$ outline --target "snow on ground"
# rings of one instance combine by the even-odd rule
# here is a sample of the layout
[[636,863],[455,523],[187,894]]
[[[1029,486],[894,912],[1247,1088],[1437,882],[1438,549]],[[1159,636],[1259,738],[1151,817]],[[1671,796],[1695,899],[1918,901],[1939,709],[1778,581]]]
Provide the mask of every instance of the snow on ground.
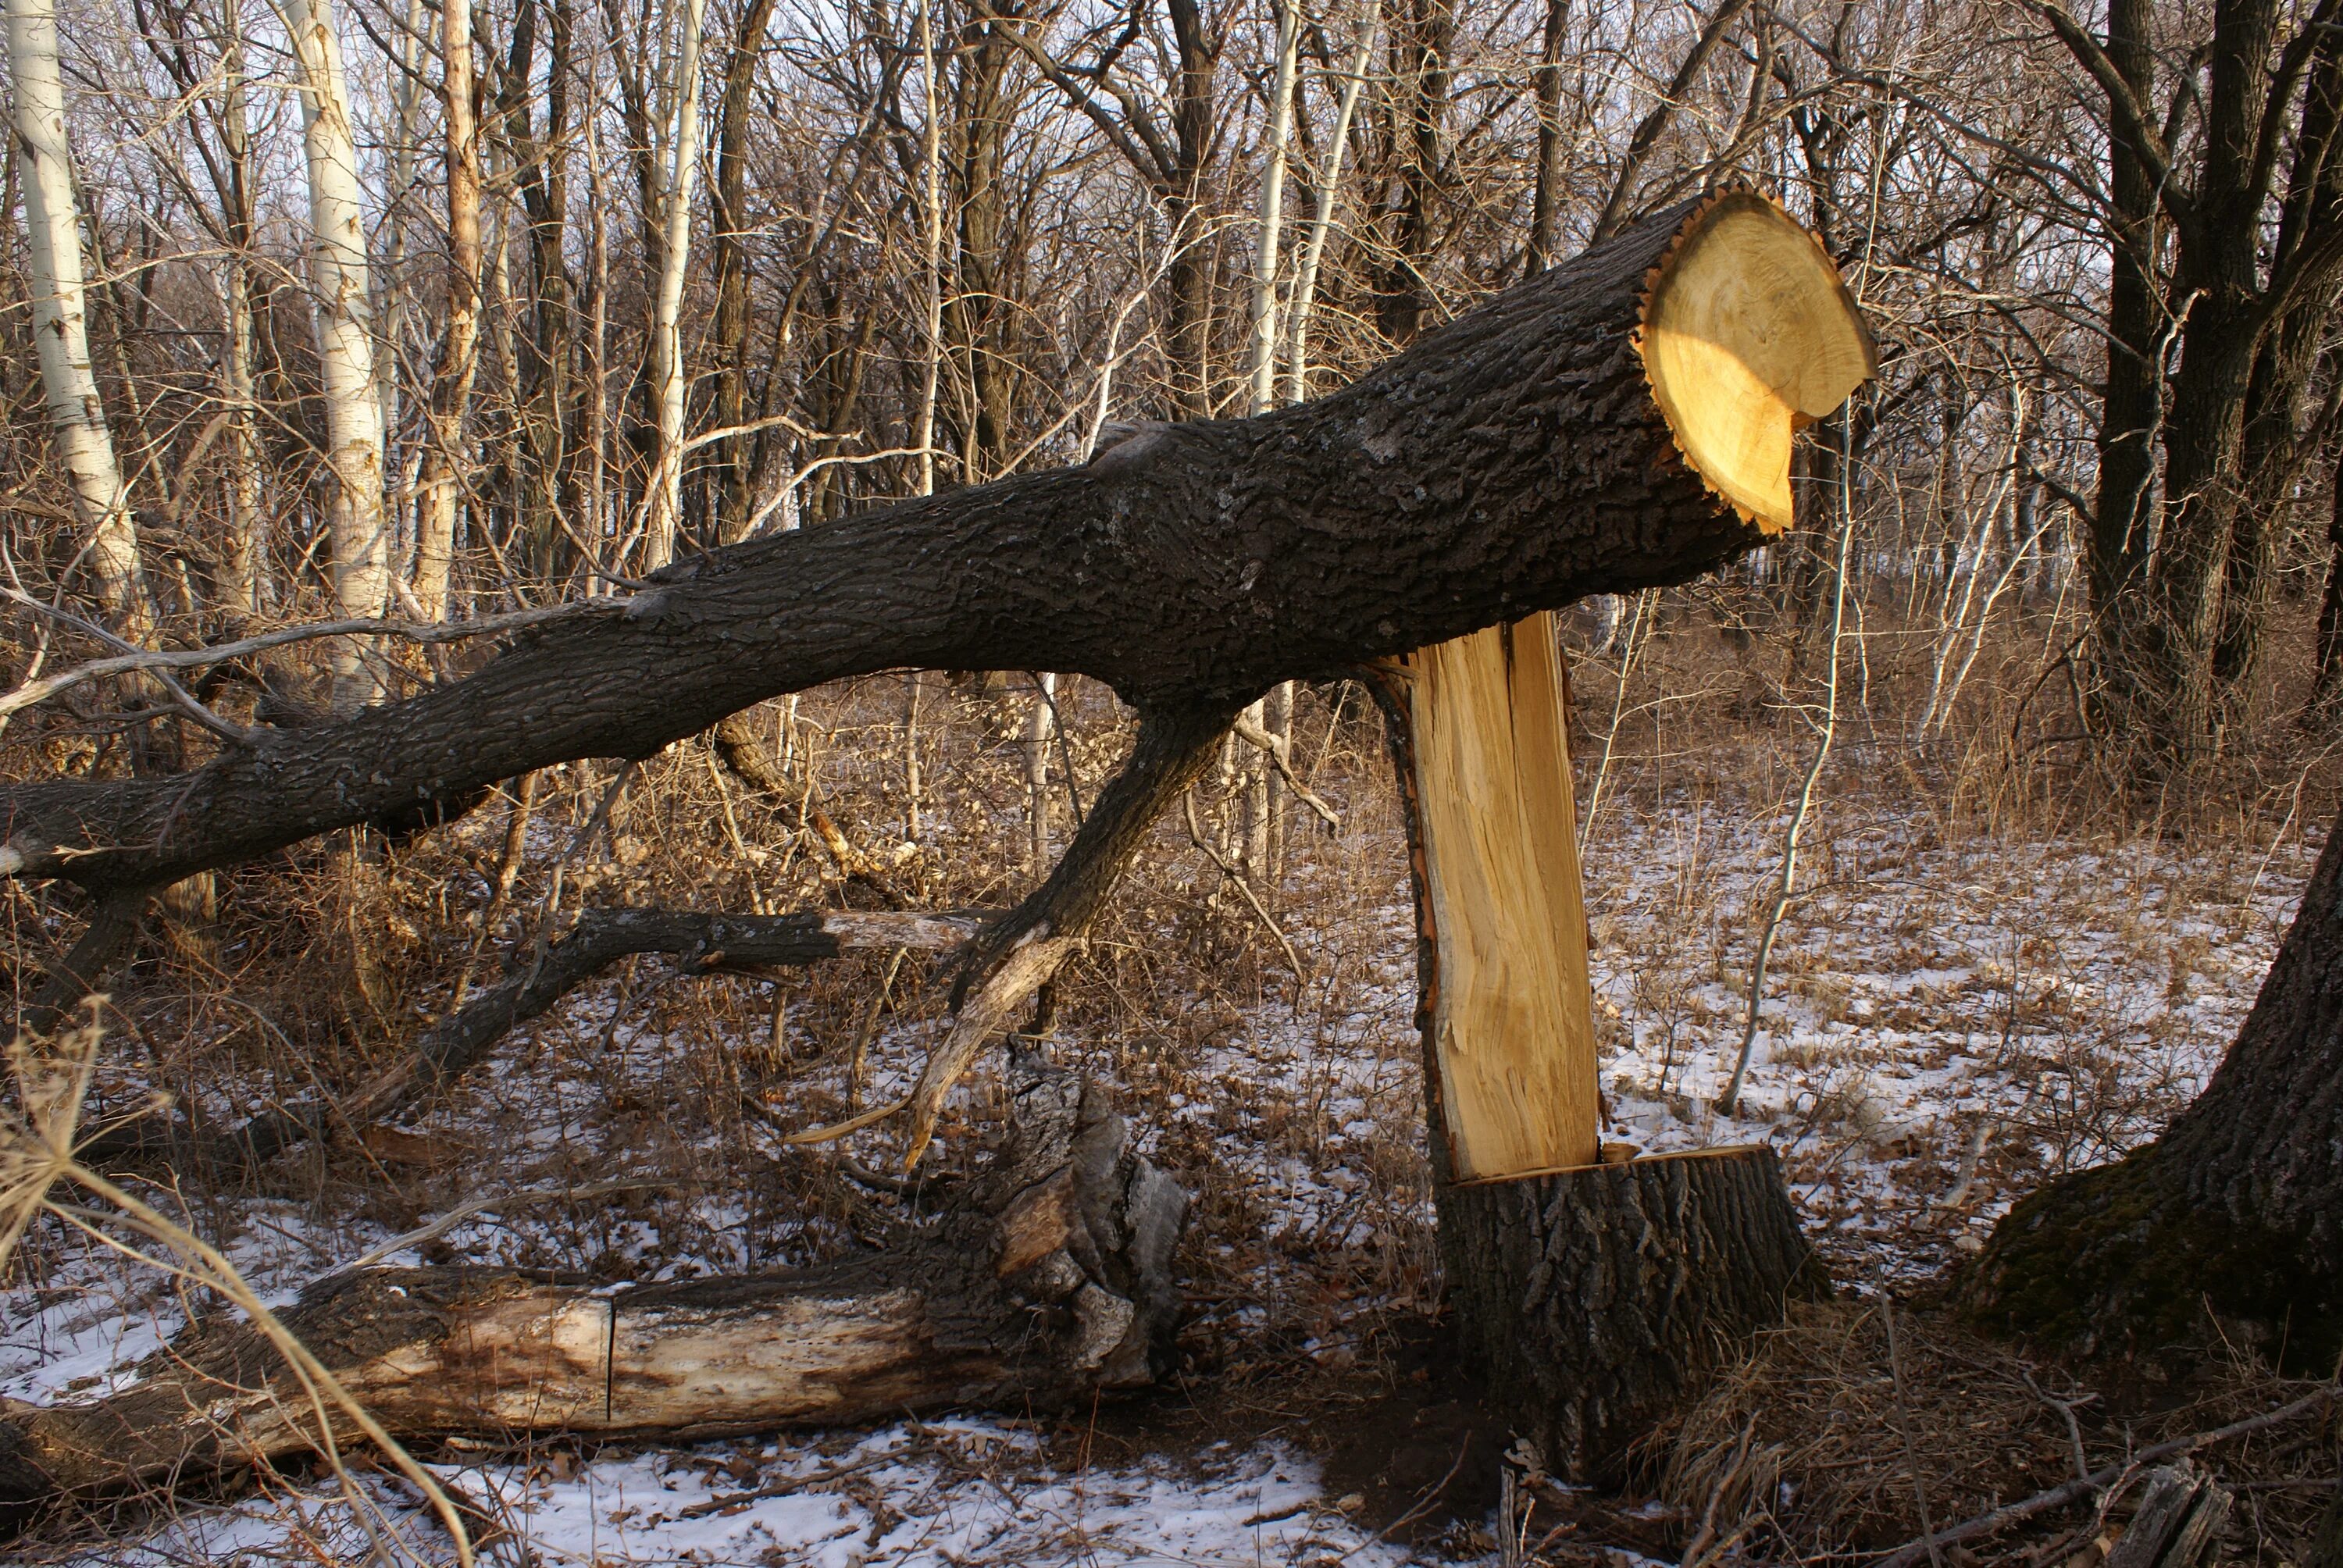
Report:
[[[1376,1568],[1406,1561],[1404,1550],[1381,1543],[1318,1497],[1316,1466],[1280,1446],[1222,1450],[1180,1470],[1156,1465],[1037,1475],[1031,1434],[978,1421],[906,1424],[823,1444],[711,1445],[614,1455],[578,1466],[565,1456],[534,1462],[432,1467],[468,1517],[485,1559],[567,1568],[624,1564],[788,1565],[791,1568],[957,1568],[974,1563],[1122,1565],[1293,1564],[1307,1568]],[[452,1548],[417,1490],[370,1474],[357,1480],[358,1503],[331,1482],[187,1514],[143,1541],[75,1558],[87,1567],[154,1568],[197,1562],[243,1568],[291,1560],[358,1562],[395,1541],[428,1561],[448,1561]]]
[[[2055,1172],[2101,1161],[2140,1141],[2198,1090],[2250,1004],[2317,847],[2013,837],[1944,827],[1920,807],[1834,798],[1811,825],[1800,885],[1774,948],[1744,1101],[1732,1118],[1713,1109],[1741,1040],[1754,938],[1773,901],[1785,819],[1708,799],[1611,804],[1586,872],[1609,1135],[1653,1151],[1765,1140],[1777,1147],[1811,1230],[1843,1280],[1921,1276],[1973,1246],[2013,1198]],[[1202,995],[1176,986],[1133,1004],[1149,1028],[1070,1048],[1084,1068],[1122,1081],[1151,1154],[1201,1191],[1190,1259],[1202,1377],[1231,1363],[1348,1365],[1373,1313],[1422,1304],[1429,1275],[1411,913],[1403,864],[1387,826],[1353,826],[1341,854],[1300,859],[1276,902],[1314,978]],[[1070,1472],[1017,1422],[967,1419],[730,1445],[496,1458],[441,1473],[546,1563],[1320,1563],[1403,1561],[1322,1496],[1312,1460],[1273,1440]],[[838,1061],[823,1056],[761,1094],[771,1121],[693,1122],[670,1109],[714,1091],[683,991],[651,982],[590,987],[522,1036],[429,1129],[435,1141],[496,1158],[399,1178],[397,1204],[281,1196],[197,1204],[195,1217],[273,1297],[479,1191],[475,1168],[514,1193],[659,1165],[645,1192],[577,1203],[535,1198],[488,1210],[389,1261],[498,1261],[643,1279],[785,1266],[852,1242],[853,1224],[743,1178],[740,1141],[779,1163],[776,1127],[821,1119],[845,1101]],[[55,1245],[0,1301],[0,1396],[34,1400],[102,1392],[185,1321],[168,1282]],[[260,1562],[366,1556],[364,1515],[327,1483],[216,1507],[189,1506],[149,1537],[77,1559],[85,1563]],[[900,1091],[933,1030],[932,1009],[907,1010],[875,1039],[862,1103]],[[383,1517],[417,1530],[417,1498],[369,1475]]]

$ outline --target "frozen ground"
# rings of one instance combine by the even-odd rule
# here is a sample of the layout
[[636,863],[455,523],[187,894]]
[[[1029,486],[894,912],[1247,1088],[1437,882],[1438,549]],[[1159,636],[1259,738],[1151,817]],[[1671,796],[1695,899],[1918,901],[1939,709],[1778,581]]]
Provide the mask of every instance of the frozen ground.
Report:
[[[2012,1199],[2054,1171],[2102,1161],[2144,1138],[2197,1090],[2250,1003],[2317,846],[2011,839],[1944,828],[1917,808],[1832,802],[1815,821],[1800,890],[1775,946],[1745,1103],[1730,1121],[1710,1109],[1741,1039],[1753,936],[1771,901],[1782,820],[1690,799],[1642,809],[1613,802],[1587,875],[1610,1133],[1652,1149],[1771,1140],[1815,1235],[1843,1279],[1917,1277],[1974,1245]],[[1313,980],[1203,991],[1121,978],[1150,1027],[1074,1047],[1087,1067],[1125,1083],[1161,1160],[1200,1192],[1186,1255],[1194,1305],[1191,1378],[1272,1385],[1373,1357],[1375,1327],[1432,1292],[1413,1009],[1413,949],[1403,875],[1388,828],[1354,827],[1341,853],[1300,859],[1277,904]],[[487,1454],[440,1473],[535,1562],[839,1564],[1381,1563],[1406,1559],[1324,1493],[1308,1428],[1090,1463],[1017,1422],[954,1420],[739,1445]],[[780,1266],[852,1243],[855,1215],[743,1171],[741,1146],[783,1168],[775,1129],[819,1119],[844,1101],[834,1059],[743,1089],[737,1057],[758,1050],[657,987],[612,980],[515,1038],[457,1104],[410,1132],[459,1159],[409,1166],[381,1151],[389,1197],[348,1183],[194,1207],[258,1285],[278,1293],[483,1191],[472,1174],[492,1150],[495,1191],[538,1194],[482,1213],[393,1261],[500,1260],[640,1279]],[[185,1321],[166,1284],[52,1239],[0,1306],[0,1395],[32,1400],[101,1392]],[[75,1559],[92,1563],[354,1560],[369,1552],[367,1518],[434,1542],[411,1494],[371,1475],[357,1511],[330,1481],[182,1512],[147,1534]],[[933,1007],[904,1010],[874,1040],[866,1097],[890,1094],[917,1065]],[[747,1119],[678,1115],[711,1096],[728,1070],[733,1096],[763,1107]],[[586,1202],[543,1194],[641,1171],[644,1190]],[[1164,898],[1210,885],[1194,865],[1165,871]]]

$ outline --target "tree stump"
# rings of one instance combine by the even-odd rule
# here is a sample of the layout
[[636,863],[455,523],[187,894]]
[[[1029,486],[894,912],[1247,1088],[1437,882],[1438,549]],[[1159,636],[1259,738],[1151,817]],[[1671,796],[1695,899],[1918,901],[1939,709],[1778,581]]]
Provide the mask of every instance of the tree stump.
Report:
[[1701,1378],[1755,1330],[1780,1322],[1788,1297],[1821,1283],[1820,1271],[1800,1231],[1772,1149],[1762,1145],[1703,1151],[1447,1186],[1438,1193],[1443,1255],[1466,1352],[1484,1376],[1493,1403],[1539,1448],[1546,1469],[1574,1482],[1615,1482],[1633,1443],[1698,1391]]
[[1419,1023],[1423,1038],[1430,1141],[1446,1280],[1468,1359],[1514,1429],[1537,1443],[1549,1471],[1577,1482],[1616,1479],[1633,1442],[1697,1392],[1701,1375],[1755,1330],[1780,1321],[1787,1294],[1819,1277],[1770,1148],[1726,1149],[1601,1163],[1598,1072],[1567,739],[1566,684],[1551,617],[1543,615],[1416,652],[1379,683],[1396,750],[1410,836],[1419,926]]

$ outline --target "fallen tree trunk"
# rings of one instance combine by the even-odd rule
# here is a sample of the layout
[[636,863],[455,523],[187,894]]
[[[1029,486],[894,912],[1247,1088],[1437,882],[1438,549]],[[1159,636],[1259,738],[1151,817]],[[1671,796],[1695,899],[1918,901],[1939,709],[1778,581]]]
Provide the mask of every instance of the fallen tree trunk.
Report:
[[627,600],[597,600],[518,633],[479,672],[405,701],[293,732],[268,732],[180,778],[30,782],[0,789],[0,873],[66,879],[98,892],[153,888],[353,824],[451,813],[483,785],[578,757],[643,757],[764,698],[893,667],[1051,669],[1096,677],[1140,709],[1234,711],[1282,678],[1322,677],[1594,594],[1687,580],[1787,525],[1789,447],[1796,427],[1834,408],[1870,368],[1870,345],[1835,274],[1803,230],[1761,196],[1734,192],[1678,206],[1451,323],[1353,385],[1314,402],[1239,421],[1201,421],[1149,430],[1074,467],[923,498],[676,563]]
[[[1186,1193],[1134,1151],[1125,1121],[1081,1077],[1025,1062],[1012,1074],[1011,1135],[1001,1155],[938,1219],[877,1252],[784,1275],[628,1288],[614,1292],[498,1268],[369,1269],[327,1277],[279,1316],[394,1437],[667,1434],[706,1438],[802,1422],[844,1422],[944,1405],[1065,1406],[1152,1382],[1167,1366],[1180,1304],[1170,1261],[1186,1216]],[[139,1380],[117,1394],[82,1404],[0,1408],[0,1503],[22,1504],[318,1449],[318,1412],[262,1335],[240,1324],[191,1329],[141,1364]],[[343,1446],[361,1440],[337,1412],[332,1435]]]

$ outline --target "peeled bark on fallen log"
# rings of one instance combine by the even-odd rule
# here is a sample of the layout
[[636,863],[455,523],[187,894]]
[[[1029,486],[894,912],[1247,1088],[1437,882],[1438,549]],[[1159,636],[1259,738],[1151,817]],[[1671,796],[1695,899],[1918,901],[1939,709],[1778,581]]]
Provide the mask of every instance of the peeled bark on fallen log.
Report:
[[1238,709],[1283,678],[1324,677],[1588,596],[1689,580],[1786,526],[1789,448],[1797,425],[1832,410],[1870,370],[1870,344],[1835,273],[1807,235],[1762,196],[1732,192],[1678,206],[1459,318],[1346,389],[1249,420],[1193,422],[1146,432],[1073,467],[927,498],[676,563],[643,591],[522,630],[476,674],[399,703],[290,733],[267,733],[181,778],[45,781],[0,789],[0,873],[67,879],[96,891],[158,887],[201,869],[242,862],[333,829],[453,806],[484,785],[577,757],[639,758],[765,698],[898,667],[1050,669],[1091,675],[1140,709]]
[[[370,1269],[326,1277],[279,1316],[395,1438],[533,1434],[719,1436],[804,1422],[845,1422],[948,1405],[1065,1407],[1151,1382],[1167,1368],[1181,1304],[1170,1267],[1189,1201],[1179,1186],[1134,1151],[1126,1122],[1084,1079],[1024,1060],[1013,1072],[1010,1141],[941,1217],[877,1252],[784,1275],[627,1288],[613,1293],[501,1268]],[[0,1503],[21,1504],[307,1452],[318,1447],[317,1414],[265,1339],[244,1325],[192,1328],[143,1363],[139,1381],[104,1400],[64,1406],[0,1406]],[[356,1429],[336,1415],[336,1443],[357,1442]]]

